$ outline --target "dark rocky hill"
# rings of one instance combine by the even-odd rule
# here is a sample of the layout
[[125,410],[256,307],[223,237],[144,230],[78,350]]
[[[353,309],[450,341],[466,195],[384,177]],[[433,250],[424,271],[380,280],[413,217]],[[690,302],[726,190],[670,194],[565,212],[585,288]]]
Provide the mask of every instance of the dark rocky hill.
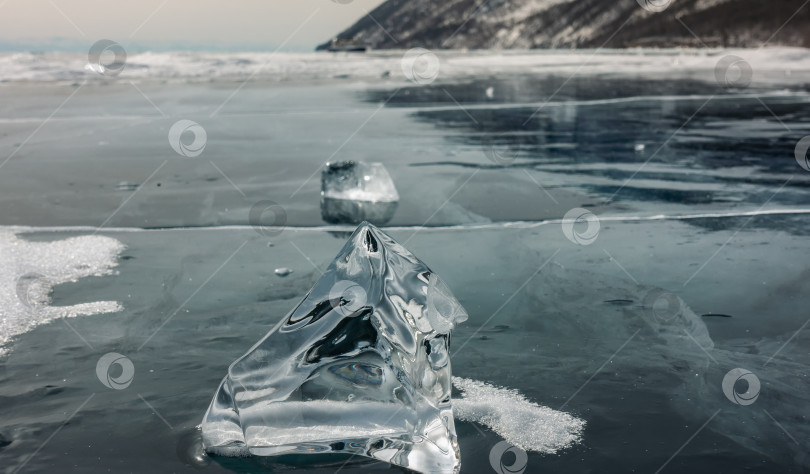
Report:
[[[337,36],[362,42],[375,49],[408,48],[419,46],[432,49],[490,49],[636,47],[758,47],[765,43],[771,46],[785,45],[810,47],[810,5],[804,0],[671,0],[559,0],[388,0]],[[649,11],[665,6],[662,12]],[[648,10],[642,7],[639,2],[648,4]]]

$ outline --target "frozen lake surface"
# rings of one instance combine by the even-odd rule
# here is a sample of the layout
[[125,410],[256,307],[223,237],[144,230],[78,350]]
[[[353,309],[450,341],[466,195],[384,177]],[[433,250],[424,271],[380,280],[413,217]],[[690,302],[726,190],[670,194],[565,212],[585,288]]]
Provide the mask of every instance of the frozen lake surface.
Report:
[[[516,390],[530,403],[567,413],[586,422],[580,442],[554,453],[528,452],[526,472],[806,472],[809,468],[810,282],[810,175],[794,157],[797,143],[810,133],[810,68],[805,50],[731,51],[750,62],[752,83],[718,84],[714,67],[727,52],[660,51],[492,54],[442,53],[436,81],[416,85],[402,77],[399,52],[364,55],[133,55],[119,77],[92,76],[79,55],[0,55],[0,203],[0,314],[4,355],[0,359],[0,469],[4,472],[336,472],[393,472],[385,464],[342,458],[199,458],[196,429],[227,366],[277,323],[303,297],[343,245],[354,226],[326,224],[321,210],[320,171],[325,161],[354,160],[383,163],[397,186],[399,205],[383,229],[441,275],[470,316],[452,335],[453,376]],[[456,420],[464,473],[490,473],[490,451],[503,439],[486,425]],[[737,367],[752,372],[760,383],[758,399],[735,404],[722,387],[725,375]],[[98,359],[113,351],[131,360],[135,377],[124,387],[97,375]],[[187,132],[177,153],[167,138],[179,120],[193,121],[206,132],[203,150],[193,149]],[[574,209],[589,210],[586,221],[566,226]]]

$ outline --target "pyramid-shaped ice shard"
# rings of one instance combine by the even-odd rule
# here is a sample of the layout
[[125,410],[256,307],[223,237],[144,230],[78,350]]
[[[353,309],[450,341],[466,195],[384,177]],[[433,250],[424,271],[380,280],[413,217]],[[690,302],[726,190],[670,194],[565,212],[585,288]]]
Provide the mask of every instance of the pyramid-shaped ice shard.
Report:
[[358,227],[331,265],[302,301],[259,342],[231,365],[212,401],[202,425],[203,441],[207,452],[226,455],[270,455],[316,453],[347,453],[370,457],[423,473],[455,473],[459,470],[460,459],[451,406],[451,370],[448,350],[451,328],[468,316],[440,278],[406,249],[371,224],[363,223]]

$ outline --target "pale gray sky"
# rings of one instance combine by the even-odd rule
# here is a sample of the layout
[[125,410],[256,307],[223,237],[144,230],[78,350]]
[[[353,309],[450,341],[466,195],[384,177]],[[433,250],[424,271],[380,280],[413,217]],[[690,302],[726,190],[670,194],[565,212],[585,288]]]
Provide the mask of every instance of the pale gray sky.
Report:
[[[350,0],[345,4],[328,0],[18,0],[0,0],[0,42],[5,50],[40,45],[47,49],[68,49],[101,39],[111,39],[124,45],[177,44],[205,47],[248,46],[274,48],[287,41],[285,50],[307,50],[328,39],[379,5],[384,0]],[[56,43],[53,38],[66,38]]]

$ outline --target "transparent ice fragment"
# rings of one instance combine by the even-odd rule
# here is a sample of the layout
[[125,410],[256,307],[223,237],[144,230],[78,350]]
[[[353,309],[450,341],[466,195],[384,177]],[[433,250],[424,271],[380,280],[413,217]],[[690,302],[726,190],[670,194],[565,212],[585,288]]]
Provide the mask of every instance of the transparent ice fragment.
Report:
[[452,328],[458,323],[466,321],[468,317],[467,313],[455,298],[443,280],[436,275],[430,279],[427,289],[427,293],[425,313],[428,320],[433,328],[440,333],[449,333]]
[[457,473],[461,464],[451,405],[451,367],[449,353],[450,330],[468,316],[443,281],[407,250],[371,224],[364,223],[359,226],[324,274],[300,303],[259,342],[229,368],[203,420],[202,435],[206,452],[224,455],[269,455],[323,453],[346,453],[369,457],[423,473]]
[[398,206],[398,202],[382,202],[360,201],[322,197],[321,202],[321,214],[324,221],[333,224],[357,224],[361,222],[366,221],[379,225],[383,225],[392,219]]
[[397,208],[399,196],[393,181],[382,163],[369,163],[358,161],[344,161],[340,162],[327,163],[323,169],[321,182],[322,188],[321,210],[323,219],[330,223],[347,223],[356,224],[367,221],[377,224],[383,224],[390,220]]
[[322,172],[322,195],[328,198],[375,202],[392,202],[400,200],[395,186],[388,172],[382,163],[370,163],[359,161],[344,161],[340,162],[327,163]]

